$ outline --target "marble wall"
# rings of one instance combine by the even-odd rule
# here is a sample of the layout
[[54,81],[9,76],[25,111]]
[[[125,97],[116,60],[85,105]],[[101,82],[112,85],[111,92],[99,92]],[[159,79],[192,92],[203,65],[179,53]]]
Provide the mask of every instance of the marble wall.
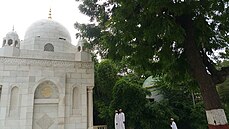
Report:
[[[0,57],[0,85],[2,85],[0,104],[0,129],[87,129],[93,127],[92,104],[92,94],[91,90],[94,85],[94,67],[92,62],[85,62],[75,61],[71,59],[67,60],[34,59],[30,58],[14,57]],[[91,92],[88,92],[89,88]]]

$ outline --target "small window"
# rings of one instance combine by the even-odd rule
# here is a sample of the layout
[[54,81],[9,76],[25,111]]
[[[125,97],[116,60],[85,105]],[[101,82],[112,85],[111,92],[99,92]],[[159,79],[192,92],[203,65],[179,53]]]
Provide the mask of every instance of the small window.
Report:
[[6,43],[6,40],[4,38],[3,43],[3,47]]
[[44,47],[44,51],[49,51],[54,52],[54,47],[51,43],[47,43]]
[[78,46],[78,52],[82,51],[81,50],[81,46]]
[[15,44],[15,48],[18,44],[18,41],[16,39]]
[[84,52],[86,49],[86,47],[84,46],[82,48]]
[[58,39],[63,40],[67,40],[65,38],[61,38],[61,37]]
[[13,40],[11,39],[8,40],[8,44],[10,47],[13,43]]

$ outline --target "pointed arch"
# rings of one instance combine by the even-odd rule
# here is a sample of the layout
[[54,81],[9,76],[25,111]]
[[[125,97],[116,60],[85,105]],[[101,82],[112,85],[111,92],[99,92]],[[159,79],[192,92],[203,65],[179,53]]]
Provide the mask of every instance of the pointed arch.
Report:
[[59,99],[59,91],[55,84],[56,83],[54,83],[51,81],[46,80],[39,84],[35,91],[34,95],[34,99],[51,99],[49,98],[55,99]]
[[74,87],[73,89],[73,93],[72,98],[73,96],[72,100],[73,102],[72,103],[73,109],[79,109],[80,107],[80,99],[81,101],[80,97],[81,99],[80,95],[80,91],[79,87]]
[[16,40],[15,41],[14,46],[17,47],[19,42]]
[[13,43],[13,40],[11,39],[8,40],[8,44],[10,47]]
[[6,39],[4,39],[3,42],[2,46],[5,46],[6,44]]
[[16,86],[15,86],[11,89],[10,102],[9,111],[9,115],[10,117],[14,117],[19,115],[19,111],[18,113],[19,109],[19,88]]
[[54,51],[54,47],[51,43],[47,43],[46,45],[45,43],[44,50],[45,51],[55,52]]
[[64,90],[61,86],[60,82],[57,80],[49,78],[43,78],[38,81],[36,83],[32,88],[31,90],[33,91],[31,91],[34,95],[35,91],[40,84],[46,81],[50,81],[50,82],[54,83],[58,90],[59,94],[63,94],[64,92]]
[[[33,88],[34,97],[33,110],[37,112],[33,112],[32,117],[33,121],[32,128],[40,127],[41,128],[48,128],[52,126],[52,128],[58,128],[58,123],[54,121],[56,121],[60,120],[60,119],[64,121],[64,107],[63,102],[64,98],[62,93],[64,92],[59,89],[62,88],[58,85],[57,85],[56,81],[44,78],[44,79],[39,80],[35,86]],[[45,118],[54,120],[52,121],[46,121],[48,122],[45,126],[43,122],[42,122]]]
[[81,113],[82,101],[82,97],[81,90],[82,90],[80,86],[74,85],[73,85],[70,92],[71,94],[71,105],[72,115],[80,115]]

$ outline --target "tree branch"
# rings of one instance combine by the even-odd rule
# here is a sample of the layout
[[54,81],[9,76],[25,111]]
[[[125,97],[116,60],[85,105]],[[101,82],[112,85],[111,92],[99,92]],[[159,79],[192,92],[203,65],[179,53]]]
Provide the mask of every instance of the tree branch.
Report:
[[208,70],[211,74],[212,79],[215,84],[219,84],[223,83],[226,79],[227,75],[229,75],[229,67],[224,67],[220,69],[222,70],[217,70],[214,65],[213,61],[211,60],[210,59],[202,49],[201,54],[202,52],[203,61]]

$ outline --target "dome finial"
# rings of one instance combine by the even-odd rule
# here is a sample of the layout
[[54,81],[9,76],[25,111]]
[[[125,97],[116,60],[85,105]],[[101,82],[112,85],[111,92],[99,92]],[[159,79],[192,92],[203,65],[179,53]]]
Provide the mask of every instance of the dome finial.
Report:
[[51,9],[50,7],[48,19],[52,19],[51,13]]
[[13,32],[14,30],[14,24],[12,30]]

